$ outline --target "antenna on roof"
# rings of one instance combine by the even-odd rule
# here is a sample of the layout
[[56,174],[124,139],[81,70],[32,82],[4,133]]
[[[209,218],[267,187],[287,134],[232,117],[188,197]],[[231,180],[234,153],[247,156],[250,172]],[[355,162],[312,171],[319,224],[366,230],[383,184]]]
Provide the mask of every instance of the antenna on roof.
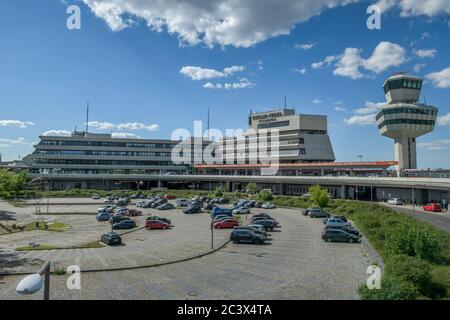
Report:
[[89,102],[87,102],[86,117],[86,127],[85,131],[86,135],[88,133],[89,121]]
[[287,98],[285,95],[284,100],[284,109],[287,109]]
[[207,124],[208,136],[208,142],[210,139],[210,130],[209,132],[210,128],[210,108],[208,108]]

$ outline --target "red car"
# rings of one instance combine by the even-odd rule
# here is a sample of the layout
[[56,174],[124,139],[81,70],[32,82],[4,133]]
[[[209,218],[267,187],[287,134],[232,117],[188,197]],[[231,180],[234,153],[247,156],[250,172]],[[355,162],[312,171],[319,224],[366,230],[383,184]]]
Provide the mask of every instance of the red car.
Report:
[[124,213],[125,216],[134,217],[138,216],[142,216],[142,212],[138,210],[132,209],[130,209]]
[[236,226],[239,226],[239,222],[234,219],[226,219],[224,220],[218,221],[214,223],[214,228],[218,229],[222,229],[233,228]]
[[162,197],[167,200],[172,200],[176,199],[176,196],[170,195],[166,195]]
[[439,204],[435,203],[429,203],[431,204],[424,205],[423,208],[425,211],[438,212],[442,212],[442,208]]
[[170,227],[171,226],[167,223],[157,220],[146,220],[145,224],[145,228],[148,230],[157,229],[169,229]]

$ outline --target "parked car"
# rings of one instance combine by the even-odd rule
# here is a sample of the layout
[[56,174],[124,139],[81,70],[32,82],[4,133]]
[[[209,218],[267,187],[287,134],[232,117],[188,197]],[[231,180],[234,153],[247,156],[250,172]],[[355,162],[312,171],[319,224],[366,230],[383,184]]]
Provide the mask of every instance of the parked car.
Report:
[[244,242],[256,244],[262,244],[265,242],[266,238],[264,235],[258,234],[249,229],[245,229],[237,228],[232,231],[230,236],[230,240],[237,244],[237,243]]
[[176,198],[177,197],[169,194],[167,194],[163,196],[164,199],[169,200],[175,200]]
[[235,209],[231,212],[234,214],[250,214],[251,211],[250,208],[246,207],[239,207]]
[[403,205],[403,201],[399,198],[391,198],[393,199],[389,199],[387,202],[388,204],[395,205]]
[[304,216],[309,216],[310,213],[315,210],[320,211],[321,211],[323,210],[319,207],[312,207],[308,208],[304,210],[302,211],[304,212],[302,212]]
[[213,209],[213,208],[217,206],[214,202],[208,202],[206,203],[205,203],[203,207],[204,207],[205,210],[209,210],[208,211]]
[[226,219],[224,220],[218,221],[213,223],[214,228],[218,229],[222,229],[233,228],[236,226],[239,226],[239,222],[234,219]]
[[92,199],[97,200],[101,199],[100,195],[96,194],[95,193],[92,197]]
[[202,212],[202,208],[201,205],[191,205],[184,210],[183,211],[184,214],[191,214],[200,213]]
[[358,230],[352,227],[351,227],[344,225],[329,225],[324,227],[324,230],[328,230],[333,229],[342,230],[359,237],[363,237],[362,236]]
[[114,230],[119,229],[132,229],[136,227],[136,222],[132,220],[128,219],[129,220],[123,220],[112,225]]
[[214,207],[211,211],[211,215],[214,219],[215,216],[222,215],[227,215],[231,217],[232,217],[233,214],[231,209],[227,209],[218,207]]
[[424,205],[423,208],[425,211],[436,212],[442,212],[442,208],[440,204],[436,203],[429,203],[431,204]]
[[319,210],[312,210],[309,214],[310,217],[313,218],[326,218],[330,217],[330,214],[327,213],[321,209]]
[[157,207],[158,210],[171,210],[175,208],[176,207],[172,204],[170,203],[166,203],[164,204],[163,204]]
[[352,243],[359,242],[361,241],[360,237],[349,233],[343,230],[335,229],[325,229],[322,234],[322,238],[324,241],[331,242],[347,242]]
[[263,220],[267,220],[272,222],[275,227],[276,227],[280,224],[279,223],[276,219],[272,218],[270,218],[262,216],[258,216],[256,217],[252,217],[252,223],[256,221]]
[[146,218],[146,221],[153,221],[155,220],[163,222],[167,224],[172,225],[171,220],[169,219],[157,216],[151,216]]
[[187,207],[189,204],[189,200],[187,199],[180,199],[176,200],[176,205],[179,207]]
[[111,217],[109,221],[114,224],[114,223],[118,223],[125,220],[130,220],[130,218],[125,216],[119,215],[115,215]]
[[264,227],[260,225],[251,225],[250,223],[250,225],[235,227],[235,229],[243,229],[250,230],[255,233],[263,235],[265,237],[267,237],[267,232],[266,232]]
[[335,218],[330,218],[329,220],[328,218],[326,225],[329,226],[342,225],[346,226],[351,227],[351,224],[348,222]]
[[346,217],[344,216],[330,216],[332,217],[323,219],[323,223],[326,224],[327,224],[328,220],[331,219],[338,219],[345,222],[348,222]]
[[269,219],[273,219],[269,214],[265,213],[257,213],[259,214],[254,214],[253,217],[253,219],[257,217],[263,217]]
[[118,209],[117,207],[114,211],[114,214],[119,215],[125,215],[126,212],[128,212],[128,208],[120,207]]
[[145,228],[148,230],[157,229],[169,229],[171,226],[172,225],[168,223],[160,220],[146,220],[145,224]]
[[123,214],[130,217],[142,216],[142,212],[138,210],[134,209],[130,209]]
[[112,232],[102,235],[101,240],[101,241],[107,245],[111,246],[112,245],[118,245],[122,243],[122,239],[120,235],[116,233]]
[[265,219],[259,219],[261,220],[256,220],[251,222],[252,225],[260,225],[264,227],[266,231],[272,231],[275,229],[275,225],[273,221],[271,220]]
[[103,201],[105,204],[109,204],[114,203],[114,199],[112,197],[108,197],[103,200]]
[[98,208],[98,213],[102,213],[104,212],[109,213],[113,213],[115,209],[115,206],[113,205],[108,205],[106,206],[105,206]]
[[272,203],[264,203],[262,206],[263,209],[275,209],[276,207],[276,205]]
[[102,213],[98,213],[96,217],[96,220],[100,222],[103,221],[109,221],[111,217],[111,213],[103,212]]
[[221,197],[223,198],[219,198],[217,202],[217,203],[224,204],[228,204],[230,201],[230,199],[225,197]]

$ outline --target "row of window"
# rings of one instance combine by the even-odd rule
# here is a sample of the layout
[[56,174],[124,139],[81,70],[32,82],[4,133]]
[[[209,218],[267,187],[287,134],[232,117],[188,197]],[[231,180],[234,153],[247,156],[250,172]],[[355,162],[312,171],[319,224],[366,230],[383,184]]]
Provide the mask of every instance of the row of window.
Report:
[[385,109],[380,112],[377,116],[376,118],[377,120],[382,117],[381,116],[385,115],[394,114],[412,114],[427,115],[436,116],[437,114],[437,110],[433,109],[417,108],[395,108],[393,109]]
[[264,129],[275,128],[286,127],[290,125],[290,121],[280,121],[276,122],[262,123],[257,125],[257,129]]
[[64,141],[46,140],[42,140],[39,145],[54,146],[83,146],[106,147],[119,147],[142,148],[174,148],[177,144],[153,143],[142,143],[120,142],[114,142],[92,141]]
[[380,130],[383,126],[388,125],[402,124],[421,125],[427,125],[434,126],[435,122],[434,120],[427,120],[409,119],[395,119],[391,120],[386,120],[384,121],[378,126]]
[[422,80],[402,79],[398,79],[400,80],[393,80],[387,81],[386,86],[385,84],[384,89],[385,93],[386,93],[391,90],[402,89],[421,89],[422,85]]
[[119,151],[106,151],[84,150],[36,150],[35,153],[45,155],[51,155],[86,156],[115,156],[128,157],[126,156],[133,157],[171,157],[172,153],[170,152],[141,152]]
[[[100,175],[121,174],[161,174],[161,172],[153,170],[135,169],[132,170],[122,169],[103,170],[89,169],[34,169],[29,171],[34,174],[66,174],[75,175],[84,174],[95,175],[102,174]],[[184,171],[179,172],[185,172]]]
[[33,160],[33,164],[38,165],[94,165],[117,166],[173,166],[174,164],[169,161],[129,161],[107,160],[84,160],[62,159],[55,159],[35,158]]

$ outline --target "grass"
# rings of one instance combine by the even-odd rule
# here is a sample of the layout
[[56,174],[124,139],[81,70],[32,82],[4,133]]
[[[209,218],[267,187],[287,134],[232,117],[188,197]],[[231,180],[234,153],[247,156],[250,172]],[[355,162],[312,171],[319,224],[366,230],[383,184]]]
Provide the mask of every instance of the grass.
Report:
[[[67,230],[70,229],[70,226],[63,223],[57,222],[53,222],[55,223],[48,223],[48,231],[58,232],[62,232]],[[39,226],[40,227],[36,228],[36,224],[37,223],[33,222],[28,224],[24,227],[23,231],[42,230],[46,230],[45,227],[44,223],[39,222]]]
[[99,241],[93,241],[95,242],[91,242],[84,244],[76,246],[70,246],[48,245],[44,244],[36,247],[28,246],[17,247],[14,251],[34,251],[53,250],[74,249],[79,249],[98,248],[102,248],[105,246]]

